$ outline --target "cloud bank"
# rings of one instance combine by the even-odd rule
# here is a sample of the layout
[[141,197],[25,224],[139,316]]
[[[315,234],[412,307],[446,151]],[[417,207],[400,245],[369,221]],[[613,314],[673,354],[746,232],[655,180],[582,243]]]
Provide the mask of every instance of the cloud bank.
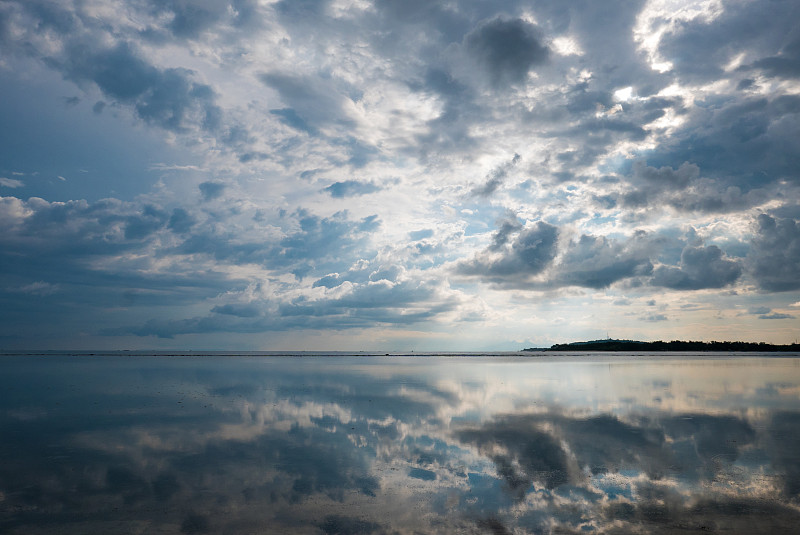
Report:
[[[793,2],[700,4],[693,9],[673,9],[655,1],[619,2],[423,2],[160,2],[7,0],[0,5],[0,76],[9,96],[0,106],[4,124],[0,185],[2,338],[10,346],[103,346],[160,344],[335,347],[511,349],[614,334],[621,338],[752,339],[785,344],[797,337],[790,306],[798,301],[800,124],[797,9]],[[741,312],[758,306],[770,308],[771,323]],[[56,291],[24,292],[38,283]]]

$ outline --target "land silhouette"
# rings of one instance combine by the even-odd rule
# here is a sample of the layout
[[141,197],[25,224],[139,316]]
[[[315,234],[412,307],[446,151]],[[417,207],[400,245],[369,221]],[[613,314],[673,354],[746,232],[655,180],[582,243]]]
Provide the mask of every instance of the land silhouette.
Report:
[[796,343],[783,345],[771,344],[763,342],[725,341],[713,341],[709,342],[699,341],[655,341],[649,342],[630,340],[605,339],[599,340],[575,342],[563,344],[556,344],[548,348],[527,348],[522,351],[639,351],[662,352],[698,351],[717,352],[800,352],[800,344]]

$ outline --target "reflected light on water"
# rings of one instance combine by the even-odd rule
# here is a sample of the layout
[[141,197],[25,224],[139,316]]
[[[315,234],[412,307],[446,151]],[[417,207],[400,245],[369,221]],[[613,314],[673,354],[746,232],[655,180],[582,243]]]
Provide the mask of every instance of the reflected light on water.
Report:
[[800,520],[800,358],[684,356],[562,355],[555,357],[281,357],[29,356],[2,356],[0,415],[0,533],[556,533],[793,532]]

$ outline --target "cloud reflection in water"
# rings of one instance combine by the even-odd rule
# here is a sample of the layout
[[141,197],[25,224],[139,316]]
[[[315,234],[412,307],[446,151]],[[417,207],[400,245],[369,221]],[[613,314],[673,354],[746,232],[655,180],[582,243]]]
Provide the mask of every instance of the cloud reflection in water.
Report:
[[534,357],[334,357],[27,357],[4,357],[0,388],[7,393],[0,402],[0,531],[11,533],[119,532],[228,533],[266,532],[319,533],[509,533],[632,532],[667,533],[698,530],[733,532],[791,532],[800,520],[800,362],[795,358]]

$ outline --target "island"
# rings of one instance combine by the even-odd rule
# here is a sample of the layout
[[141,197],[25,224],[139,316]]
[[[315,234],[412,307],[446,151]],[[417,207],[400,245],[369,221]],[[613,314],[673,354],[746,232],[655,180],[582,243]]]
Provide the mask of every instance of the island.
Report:
[[564,344],[556,344],[548,348],[526,348],[521,351],[631,351],[674,352],[698,351],[713,352],[800,352],[800,344],[796,343],[783,345],[771,344],[763,342],[719,341],[704,342],[700,341],[656,341],[648,342],[631,340],[608,339],[575,342]]

